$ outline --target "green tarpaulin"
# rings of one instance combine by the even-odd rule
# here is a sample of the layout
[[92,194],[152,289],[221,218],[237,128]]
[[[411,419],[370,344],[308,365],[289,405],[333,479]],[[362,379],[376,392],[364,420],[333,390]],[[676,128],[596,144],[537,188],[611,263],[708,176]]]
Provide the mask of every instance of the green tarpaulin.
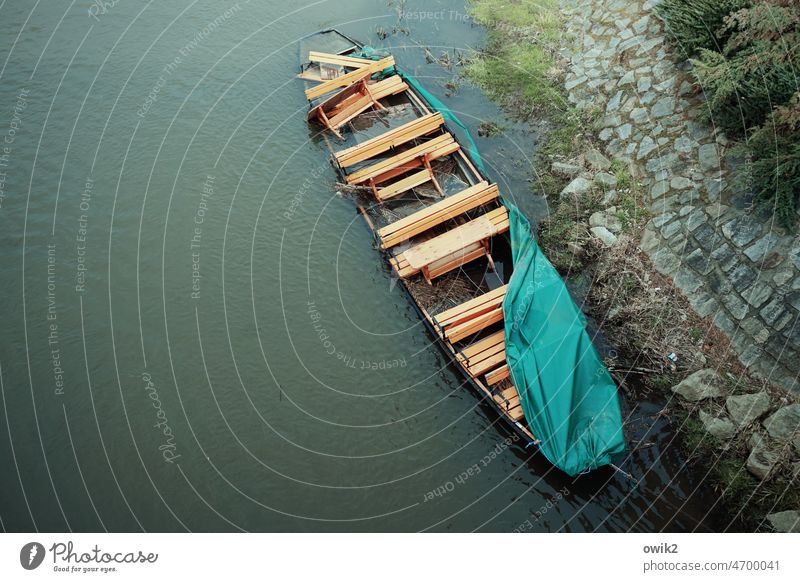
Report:
[[528,221],[514,205],[506,201],[509,210],[511,243],[514,268],[504,301],[506,355],[512,378],[519,393],[525,417],[536,438],[540,440],[539,448],[551,463],[572,476],[610,463],[613,455],[624,451],[622,421],[616,386],[594,348],[586,331],[584,316],[572,300],[561,277],[543,254],[533,239]]

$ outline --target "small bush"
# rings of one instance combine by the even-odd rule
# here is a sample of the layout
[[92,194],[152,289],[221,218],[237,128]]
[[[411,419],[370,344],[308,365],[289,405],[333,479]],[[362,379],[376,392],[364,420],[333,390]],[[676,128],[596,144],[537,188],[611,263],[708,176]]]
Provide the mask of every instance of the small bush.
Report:
[[677,58],[683,60],[694,55],[701,49],[721,49],[727,39],[727,31],[723,30],[724,19],[732,12],[751,5],[751,0],[665,0],[656,7],[656,12],[666,23],[669,41]]
[[749,128],[762,123],[776,105],[785,104],[798,89],[798,75],[800,71],[800,4],[783,0],[772,0],[731,14],[722,28],[728,35],[724,48],[719,51],[702,48],[698,59],[693,60],[695,77],[708,97],[707,113],[714,123],[732,134],[742,134]]

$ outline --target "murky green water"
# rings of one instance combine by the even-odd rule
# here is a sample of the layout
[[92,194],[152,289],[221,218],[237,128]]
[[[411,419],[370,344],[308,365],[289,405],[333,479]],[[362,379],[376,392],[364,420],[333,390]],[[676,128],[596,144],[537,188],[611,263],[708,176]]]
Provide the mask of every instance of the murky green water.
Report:
[[[331,25],[367,42],[381,44],[374,32],[398,25],[395,7],[371,1],[265,2],[42,2],[7,0],[0,4],[0,124],[2,321],[0,344],[3,413],[0,417],[0,519],[5,530],[422,530],[643,531],[703,529],[709,499],[699,498],[654,404],[632,410],[630,438],[645,444],[625,463],[638,485],[605,470],[575,481],[564,477],[529,450],[510,444],[498,418],[466,387],[435,346],[386,270],[350,200],[334,195],[334,175],[304,119],[306,106],[296,73],[300,37]],[[476,91],[465,84],[450,98],[444,84],[458,73],[425,61],[424,45],[435,55],[458,48],[468,53],[483,42],[483,31],[469,22],[459,1],[421,2],[405,3],[407,33],[392,34],[383,42],[474,129],[482,119],[499,120],[502,115]],[[534,144],[524,128],[511,123],[507,137],[477,140],[495,178],[534,214],[546,206],[530,194],[528,157]]]

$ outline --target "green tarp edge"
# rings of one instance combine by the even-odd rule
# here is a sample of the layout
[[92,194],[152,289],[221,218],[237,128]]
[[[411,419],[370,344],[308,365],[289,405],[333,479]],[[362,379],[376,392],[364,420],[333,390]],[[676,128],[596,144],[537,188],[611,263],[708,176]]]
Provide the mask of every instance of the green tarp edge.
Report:
[[[502,197],[509,212],[512,255],[514,270],[503,302],[506,356],[512,379],[519,393],[524,414],[542,452],[552,464],[572,477],[611,463],[614,456],[625,451],[623,427],[617,387],[595,349],[587,333],[585,317],[573,301],[561,277],[534,241],[529,221],[511,201]],[[466,127],[440,100],[423,88],[413,76],[396,66],[395,70],[438,112],[462,129],[469,144],[470,157],[482,172],[486,171],[476,145]],[[360,54],[367,58],[381,58],[372,47],[363,47]]]

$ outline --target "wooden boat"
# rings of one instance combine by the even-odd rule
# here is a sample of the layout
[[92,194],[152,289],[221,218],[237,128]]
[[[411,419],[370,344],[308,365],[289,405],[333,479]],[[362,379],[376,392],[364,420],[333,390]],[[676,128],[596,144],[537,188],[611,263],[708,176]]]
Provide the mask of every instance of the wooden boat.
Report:
[[360,54],[363,46],[335,30],[327,30],[306,39],[299,77],[307,82],[305,94],[310,103],[308,122],[315,124],[331,152],[333,164],[343,186],[355,192],[356,202],[393,272],[432,334],[467,381],[527,444],[538,442],[525,418],[517,391],[511,379],[505,357],[503,299],[513,269],[508,238],[509,218],[497,185],[490,182],[450,129],[443,115],[416,89],[397,74],[375,75],[391,69],[395,63],[391,55],[367,59]]

